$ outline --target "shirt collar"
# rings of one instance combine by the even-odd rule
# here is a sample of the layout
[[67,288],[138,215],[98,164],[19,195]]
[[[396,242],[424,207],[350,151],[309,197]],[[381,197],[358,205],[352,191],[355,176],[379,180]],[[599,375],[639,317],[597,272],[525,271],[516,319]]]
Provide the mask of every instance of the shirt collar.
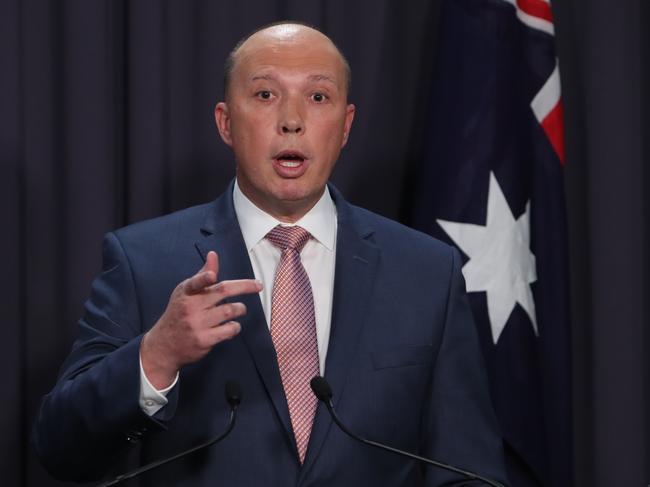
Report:
[[[286,225],[259,208],[243,194],[236,180],[233,191],[233,205],[247,249],[250,252],[266,235],[272,229],[279,224]],[[299,220],[294,224],[301,226],[330,251],[334,250],[337,221],[336,207],[331,197],[328,187],[326,186],[322,196],[314,206]]]

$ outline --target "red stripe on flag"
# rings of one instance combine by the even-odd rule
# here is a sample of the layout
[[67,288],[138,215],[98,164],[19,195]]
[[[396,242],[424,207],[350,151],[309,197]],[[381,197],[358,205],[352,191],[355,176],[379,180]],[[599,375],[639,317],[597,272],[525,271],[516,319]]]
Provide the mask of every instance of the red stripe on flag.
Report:
[[551,9],[550,4],[542,0],[517,0],[517,7],[525,13],[534,17],[540,18],[549,22],[553,21],[552,13]]
[[565,163],[564,127],[563,120],[563,104],[561,98],[555,106],[544,119],[541,124],[551,144],[559,158],[563,167]]

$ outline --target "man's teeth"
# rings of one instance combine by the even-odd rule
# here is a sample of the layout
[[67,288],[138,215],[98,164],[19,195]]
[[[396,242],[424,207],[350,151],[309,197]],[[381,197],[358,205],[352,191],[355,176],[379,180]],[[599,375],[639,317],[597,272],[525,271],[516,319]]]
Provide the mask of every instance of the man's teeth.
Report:
[[279,161],[279,162],[281,166],[290,168],[294,168],[300,166],[302,162],[282,160]]

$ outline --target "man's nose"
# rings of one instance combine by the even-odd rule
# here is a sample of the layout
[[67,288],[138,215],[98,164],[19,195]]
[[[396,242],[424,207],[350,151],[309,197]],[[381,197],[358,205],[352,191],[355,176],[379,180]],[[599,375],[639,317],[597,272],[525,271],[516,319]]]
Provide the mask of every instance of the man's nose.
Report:
[[304,120],[301,112],[301,108],[298,102],[291,100],[287,100],[284,104],[279,123],[279,131],[283,134],[292,134],[301,135],[305,132]]

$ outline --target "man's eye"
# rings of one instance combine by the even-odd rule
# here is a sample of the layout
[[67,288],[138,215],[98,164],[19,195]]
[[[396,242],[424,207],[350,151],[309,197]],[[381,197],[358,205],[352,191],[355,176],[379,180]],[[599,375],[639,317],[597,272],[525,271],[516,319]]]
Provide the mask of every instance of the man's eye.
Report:
[[272,95],[270,91],[263,90],[258,92],[257,91],[256,95],[259,99],[260,98],[264,100],[268,100],[271,99]]
[[314,93],[312,96],[312,100],[318,103],[320,103],[324,102],[327,98],[324,94],[320,93]]

